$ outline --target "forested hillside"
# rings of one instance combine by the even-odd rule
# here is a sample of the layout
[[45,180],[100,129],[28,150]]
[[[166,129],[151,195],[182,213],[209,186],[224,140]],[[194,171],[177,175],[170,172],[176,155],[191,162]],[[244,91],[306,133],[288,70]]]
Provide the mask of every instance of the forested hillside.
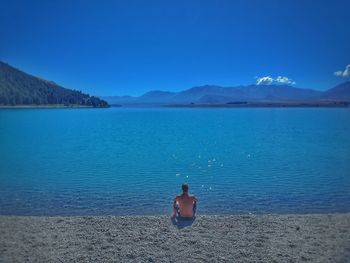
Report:
[[9,105],[13,106],[20,105],[64,105],[69,106],[71,105],[97,107],[109,107],[107,102],[96,97],[85,94],[80,91],[73,90],[64,88],[52,82],[25,73],[5,63],[0,62],[0,105]]

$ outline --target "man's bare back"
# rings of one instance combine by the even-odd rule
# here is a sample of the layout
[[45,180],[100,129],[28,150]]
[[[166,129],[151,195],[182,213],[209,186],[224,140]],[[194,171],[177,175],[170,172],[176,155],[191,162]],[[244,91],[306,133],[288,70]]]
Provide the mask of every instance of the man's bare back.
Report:
[[195,209],[194,209],[196,205],[197,200],[195,196],[188,193],[188,186],[189,185],[185,184],[181,187],[183,188],[183,192],[181,195],[177,195],[174,200],[174,204],[173,202],[174,208],[172,218],[174,218],[177,216],[177,212],[181,217],[191,218],[194,217]]

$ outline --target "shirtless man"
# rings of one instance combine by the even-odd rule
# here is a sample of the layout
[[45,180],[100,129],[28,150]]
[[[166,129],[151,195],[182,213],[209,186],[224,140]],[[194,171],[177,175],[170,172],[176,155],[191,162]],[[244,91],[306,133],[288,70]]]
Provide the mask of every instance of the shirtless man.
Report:
[[183,193],[181,195],[177,195],[174,200],[173,207],[173,214],[171,218],[173,219],[177,216],[181,217],[182,218],[187,218],[191,219],[195,216],[197,199],[194,195],[190,195],[188,192],[189,188],[188,184],[184,184],[183,183],[182,188]]

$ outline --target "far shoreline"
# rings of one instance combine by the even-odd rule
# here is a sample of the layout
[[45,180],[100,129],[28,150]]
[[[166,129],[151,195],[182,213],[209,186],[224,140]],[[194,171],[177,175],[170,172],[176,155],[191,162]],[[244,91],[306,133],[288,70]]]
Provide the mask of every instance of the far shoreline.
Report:
[[194,103],[174,104],[152,103],[139,103],[117,104],[110,104],[106,107],[98,107],[83,105],[70,105],[56,104],[34,105],[0,105],[0,109],[90,109],[115,108],[350,108],[350,101],[285,101],[281,102],[259,101],[236,101],[238,102],[220,103]]
[[139,103],[117,104],[110,104],[111,107],[136,108],[350,108],[350,101],[283,101],[279,102],[261,101],[236,101],[238,102],[220,103],[191,103],[175,104],[153,103]]
[[179,107],[190,108],[346,108],[350,107],[350,102],[339,102],[335,101],[333,102],[247,102],[239,103],[241,102],[236,103],[216,104],[181,104],[167,105],[164,107],[171,107],[175,108]]

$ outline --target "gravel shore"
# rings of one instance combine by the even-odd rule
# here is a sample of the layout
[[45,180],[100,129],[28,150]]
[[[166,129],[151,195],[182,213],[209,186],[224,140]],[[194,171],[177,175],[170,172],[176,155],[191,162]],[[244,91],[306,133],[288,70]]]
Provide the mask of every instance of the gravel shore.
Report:
[[313,214],[309,215],[244,215],[222,216],[198,216],[194,222],[172,222],[168,216],[126,216],[52,217],[0,216],[0,262],[305,262],[350,262],[350,214]]

